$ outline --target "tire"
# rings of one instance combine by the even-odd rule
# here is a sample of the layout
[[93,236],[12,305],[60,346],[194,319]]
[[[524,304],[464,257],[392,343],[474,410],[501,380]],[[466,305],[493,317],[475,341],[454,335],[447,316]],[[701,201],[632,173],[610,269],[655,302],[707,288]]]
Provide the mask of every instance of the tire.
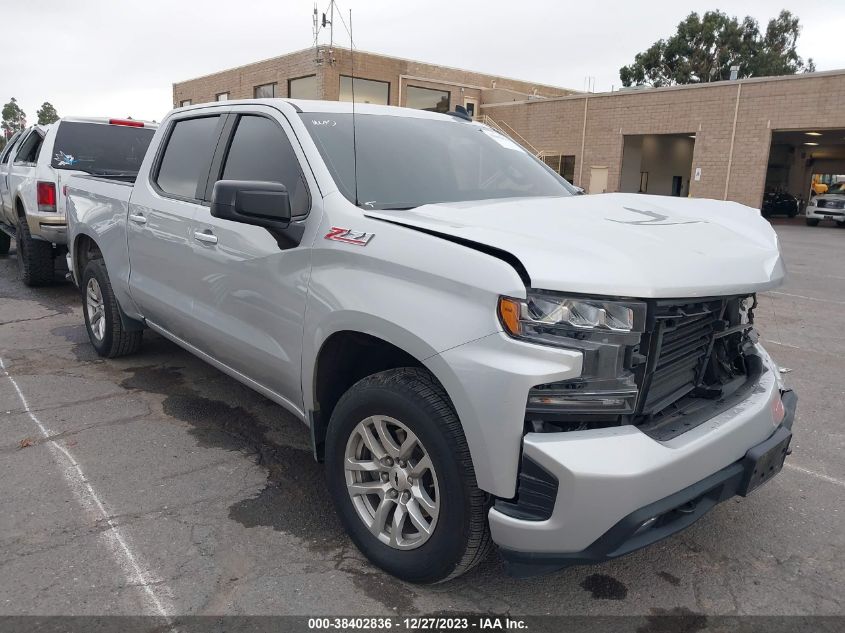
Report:
[[806,221],[807,226],[812,226],[814,227],[819,225],[819,220],[817,219],[813,219],[808,218]]
[[51,243],[41,240],[36,240],[32,236],[25,218],[19,218],[17,226],[16,248],[19,271],[19,275],[24,284],[28,286],[42,286],[54,282],[54,270],[53,247]]
[[4,231],[0,230],[0,255],[4,255],[8,254],[10,249],[11,239]]
[[102,259],[93,259],[88,262],[83,271],[81,284],[84,319],[89,338],[99,356],[111,358],[132,354],[138,350],[142,341],[142,330],[126,330],[122,322],[119,308],[104,263]]
[[[491,545],[487,516],[490,497],[478,488],[466,440],[459,420],[444,390],[428,371],[418,368],[397,368],[361,379],[342,396],[332,414],[326,437],[326,471],[328,487],[341,521],[355,544],[371,562],[400,579],[416,583],[435,583],[450,580],[468,571],[488,555]],[[393,440],[395,461],[390,469],[379,463],[380,472],[349,471],[345,468],[347,453],[369,465],[376,465],[376,453],[366,448],[360,429],[367,421],[385,423]],[[359,477],[372,486],[380,486],[382,491],[353,497],[348,482],[351,477],[353,486]],[[364,515],[375,523],[376,511],[389,502],[381,538],[365,523]],[[406,443],[402,428],[416,435],[417,442],[405,463],[395,449]],[[399,507],[406,508],[403,529],[397,532],[393,527]],[[427,502],[436,502],[436,512],[426,512],[419,489],[426,490]],[[431,532],[426,537],[411,514],[428,522]],[[430,458],[431,469],[415,470],[425,454]],[[388,444],[380,440],[375,426],[371,437],[382,447]],[[404,473],[417,478],[413,482],[403,481]],[[399,495],[391,500],[394,491]]]

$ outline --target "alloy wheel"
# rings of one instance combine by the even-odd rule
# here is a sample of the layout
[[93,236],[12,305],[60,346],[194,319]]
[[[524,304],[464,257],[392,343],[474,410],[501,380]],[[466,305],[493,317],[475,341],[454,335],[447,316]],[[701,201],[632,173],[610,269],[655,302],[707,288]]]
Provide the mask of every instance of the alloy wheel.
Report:
[[86,308],[90,329],[97,341],[102,341],[104,337],[106,324],[104,309],[103,295],[99,283],[95,277],[91,277],[87,283],[86,288]]
[[435,530],[440,508],[440,492],[436,473],[428,452],[415,434],[403,423],[389,416],[377,415],[368,417],[356,425],[348,439],[344,459],[344,468],[347,490],[359,516],[370,531],[381,542],[395,549],[408,550],[419,547],[429,540]]

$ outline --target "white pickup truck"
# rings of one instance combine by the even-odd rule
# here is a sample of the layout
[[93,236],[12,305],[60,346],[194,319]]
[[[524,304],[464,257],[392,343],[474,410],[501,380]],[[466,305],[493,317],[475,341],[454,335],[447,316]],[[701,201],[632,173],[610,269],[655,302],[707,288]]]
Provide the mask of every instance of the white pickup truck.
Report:
[[26,285],[36,286],[54,281],[54,261],[66,253],[67,232],[66,228],[64,182],[73,174],[86,173],[134,179],[156,127],[154,123],[128,119],[65,117],[47,126],[36,125],[23,131],[0,156],[0,253],[8,252],[11,238],[15,239],[20,277]]
[[388,107],[273,99],[199,105],[172,111],[155,135],[135,183],[81,175],[68,181],[69,263],[81,290],[90,342],[107,358],[139,350],[144,328],[150,328],[283,406],[309,427],[316,458],[325,462],[329,495],[353,541],[375,564],[410,582],[436,582],[455,577],[479,562],[494,542],[514,575],[529,575],[620,556],[684,529],[721,501],[752,491],[780,471],[790,443],[796,397],[782,385],[777,367],[759,344],[753,325],[756,293],[779,285],[785,273],[775,234],[757,210],[729,202],[621,194],[583,195],[510,139],[464,117]]

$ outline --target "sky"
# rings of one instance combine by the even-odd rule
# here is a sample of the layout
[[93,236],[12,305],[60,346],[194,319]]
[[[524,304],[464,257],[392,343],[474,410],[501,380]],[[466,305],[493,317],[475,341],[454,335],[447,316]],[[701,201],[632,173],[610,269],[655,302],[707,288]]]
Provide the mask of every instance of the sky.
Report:
[[[160,120],[172,106],[172,83],[312,46],[313,0],[65,0],[0,0],[0,26],[3,43],[0,55],[0,104],[15,96],[32,123],[40,104],[49,100],[61,115],[120,116]],[[837,0],[770,1],[760,0],[685,3],[679,0],[629,1],[495,0],[337,0],[346,20],[351,8],[356,47],[368,51],[581,90],[590,82],[597,93],[620,87],[618,69],[659,38],[670,36],[686,14],[717,8],[741,18],[749,14],[764,25],[784,7],[799,16],[804,29],[797,48],[803,58],[813,58],[819,71],[845,68],[845,13]],[[349,43],[344,28],[336,19],[335,41]],[[320,12],[328,6],[329,0],[319,0]]]

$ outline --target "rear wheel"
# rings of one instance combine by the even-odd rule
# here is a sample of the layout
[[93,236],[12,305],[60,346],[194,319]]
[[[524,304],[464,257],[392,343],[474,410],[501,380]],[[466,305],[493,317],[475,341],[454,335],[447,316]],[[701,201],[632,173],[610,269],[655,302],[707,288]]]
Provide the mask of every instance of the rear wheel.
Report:
[[33,238],[29,229],[27,222],[24,218],[19,218],[17,227],[16,250],[20,277],[26,286],[39,286],[51,283],[54,279],[54,269],[53,248],[51,243]]
[[819,220],[818,219],[814,219],[808,218],[806,221],[807,226],[818,226],[819,222]]
[[7,255],[10,249],[11,240],[10,236],[4,232],[5,231],[0,230],[0,255]]
[[140,346],[142,339],[142,330],[127,330],[122,323],[119,308],[104,263],[102,259],[95,259],[88,262],[83,271],[81,286],[83,297],[83,309],[85,322],[90,341],[99,355],[111,358],[134,353]]
[[487,555],[491,543],[487,521],[488,496],[477,487],[467,444],[459,421],[446,394],[430,373],[420,368],[399,368],[375,374],[359,381],[341,398],[331,417],[326,440],[326,465],[329,490],[341,520],[358,548],[377,566],[406,581],[421,583],[441,582],[458,576],[472,568]]

